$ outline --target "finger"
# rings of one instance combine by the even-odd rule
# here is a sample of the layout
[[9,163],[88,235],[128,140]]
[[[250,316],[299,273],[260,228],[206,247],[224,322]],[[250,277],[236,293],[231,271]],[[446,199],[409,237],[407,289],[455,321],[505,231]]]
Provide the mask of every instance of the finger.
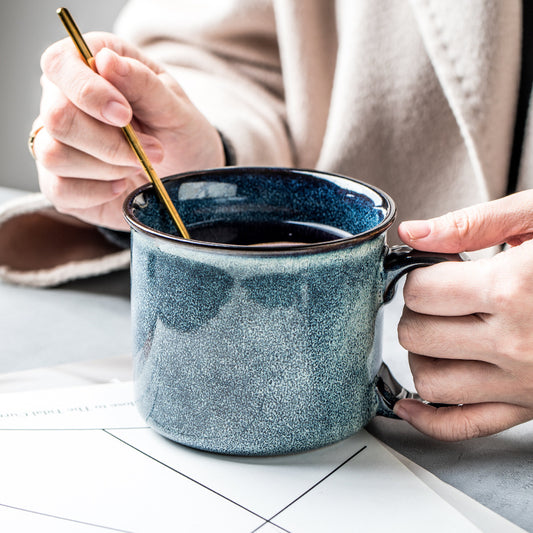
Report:
[[94,57],[99,73],[120,90],[133,107],[136,119],[147,122],[151,127],[158,128],[168,127],[170,119],[176,128],[187,119],[186,109],[181,103],[186,97],[178,84],[162,71],[156,72],[138,60],[120,56],[111,50],[103,49]]
[[[48,80],[43,80],[43,94],[41,102],[41,120],[50,136],[64,144],[91,155],[95,158],[113,164],[125,166],[138,166],[138,162],[123,134],[119,128],[105,124],[93,118],[81,111],[65,97],[59,89]],[[160,142],[153,137],[139,133],[139,138],[152,162],[157,164],[163,157],[163,152]]]
[[68,214],[72,215],[94,225],[104,226],[113,229],[124,231],[129,231],[129,227],[124,218],[122,208],[125,199],[131,190],[145,183],[145,177],[141,175],[128,179],[127,186],[124,192],[110,201],[101,204],[90,208],[73,208],[69,209]]
[[122,179],[134,173],[138,172],[138,167],[130,166],[122,166],[107,163],[88,154],[66,145],[50,136],[46,129],[43,129],[35,139],[34,146],[34,152],[39,163],[43,167],[53,174],[60,176],[67,176],[71,178],[81,178],[108,181]]
[[443,317],[416,313],[405,307],[398,325],[398,339],[403,348],[411,352],[439,358],[478,360],[497,363],[502,356],[496,349],[501,343],[492,342],[492,337],[498,335],[500,331],[495,331],[479,315],[471,315],[456,317]]
[[469,404],[487,402],[503,402],[520,404],[520,396],[520,391],[516,390],[517,381],[508,374],[495,365],[481,361],[443,359],[423,356],[413,353],[409,353],[409,363],[413,376],[415,387],[418,393],[424,400],[435,403],[456,404]]
[[85,209],[94,207],[111,201],[122,194],[126,190],[127,183],[125,179],[109,181],[82,179],[57,176],[51,173],[45,171],[40,174],[40,188],[43,193],[54,205],[59,212],[70,214],[74,209]]
[[130,122],[132,117],[131,107],[124,95],[108,81],[93,71],[85,62],[70,39],[66,38],[53,44],[43,54],[41,60],[41,67],[47,79],[56,85],[74,105],[89,115],[108,124],[119,126],[124,126]]
[[533,189],[514,194],[494,201],[481,204],[449,213],[443,216],[423,221],[409,221],[401,224],[398,230],[401,240],[419,250],[446,252],[459,252],[476,250],[508,242],[516,244],[533,236]]
[[407,421],[418,430],[425,434],[440,440],[455,441],[471,439],[496,433],[527,421],[533,418],[533,413],[531,409],[504,403],[482,403],[459,406],[436,408],[415,400],[401,400],[394,406],[394,412],[401,418]]
[[493,311],[493,305],[491,296],[492,284],[488,282],[491,278],[490,262],[485,260],[477,261],[453,262],[443,262],[428,267],[416,269],[408,274],[403,292],[405,304],[412,310],[424,314],[447,316],[456,316],[477,313],[488,313]]
[[123,216],[121,208],[125,198],[125,194],[112,201],[93,208],[69,210],[68,214],[92,225],[104,227],[114,230],[128,232],[130,228]]

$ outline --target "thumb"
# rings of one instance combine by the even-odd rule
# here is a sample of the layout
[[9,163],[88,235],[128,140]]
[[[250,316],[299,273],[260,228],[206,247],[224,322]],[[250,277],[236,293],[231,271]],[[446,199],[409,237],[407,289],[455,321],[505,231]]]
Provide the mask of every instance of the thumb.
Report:
[[398,402],[395,406],[394,410],[397,415],[408,422],[414,427],[425,434],[444,441],[454,441],[465,440],[494,434],[529,420],[533,417],[531,410],[524,407],[502,403],[483,403],[437,408],[423,403],[418,400],[409,400],[405,399]]
[[476,250],[500,244],[507,242],[513,246],[533,237],[533,190],[528,190],[493,201],[458,210],[439,217],[427,220],[419,220],[403,222],[399,227],[398,232],[403,242],[419,250],[453,253]]

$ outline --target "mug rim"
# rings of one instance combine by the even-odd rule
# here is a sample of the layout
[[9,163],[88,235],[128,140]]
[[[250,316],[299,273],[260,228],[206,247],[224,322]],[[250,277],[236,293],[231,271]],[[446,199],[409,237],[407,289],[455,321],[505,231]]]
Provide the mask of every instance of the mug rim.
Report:
[[228,166],[180,173],[161,178],[163,183],[171,182],[194,176],[216,174],[230,174],[236,171],[243,172],[312,174],[320,178],[325,177],[334,177],[354,182],[374,192],[383,200],[386,213],[382,221],[372,228],[351,236],[327,241],[299,244],[292,246],[259,245],[255,246],[220,243],[188,239],[152,228],[139,221],[133,214],[133,203],[136,197],[148,190],[154,190],[153,183],[147,183],[131,191],[123,202],[123,215],[131,230],[136,230],[150,237],[172,241],[190,247],[208,251],[256,256],[261,255],[290,255],[321,252],[326,250],[344,248],[369,240],[386,231],[393,223],[396,216],[396,206],[393,198],[381,189],[366,182],[348,176],[335,173],[303,168],[266,166]]

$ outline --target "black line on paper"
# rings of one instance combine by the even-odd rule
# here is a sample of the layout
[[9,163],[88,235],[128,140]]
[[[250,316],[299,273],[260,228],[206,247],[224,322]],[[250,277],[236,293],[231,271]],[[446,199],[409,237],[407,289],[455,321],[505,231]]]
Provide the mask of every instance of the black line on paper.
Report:
[[283,528],[277,524],[274,523],[269,520],[267,520],[262,524],[251,532],[252,533],[254,533],[258,531],[268,524],[278,529],[281,531],[288,533],[292,533],[288,530]]
[[155,457],[136,447],[105,429],[103,429],[104,432],[126,445],[150,459],[200,486],[233,504],[250,513],[259,518],[268,522],[268,519],[249,509],[241,504],[222,494],[193,478],[165,463]]
[[279,511],[269,519],[263,524],[254,530],[252,533],[254,533],[260,529],[268,523],[271,523],[277,527],[281,527],[272,521],[291,506],[302,498],[331,476],[337,471],[368,447],[365,445],[349,457],[343,462],[321,479],[295,499]]
[[0,503],[0,506],[14,510],[38,515],[50,518],[71,522],[90,526],[95,527],[102,529],[123,533],[133,533],[132,531],[120,529],[115,528],[92,523],[74,519],[55,515],[41,512],[29,509],[22,508],[6,504]]

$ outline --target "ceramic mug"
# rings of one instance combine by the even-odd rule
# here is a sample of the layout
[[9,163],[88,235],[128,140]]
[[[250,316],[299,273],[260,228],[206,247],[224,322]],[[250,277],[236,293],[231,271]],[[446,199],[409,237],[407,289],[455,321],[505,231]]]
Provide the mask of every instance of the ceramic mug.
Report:
[[348,177],[297,169],[228,167],[173,176],[163,181],[192,238],[182,240],[150,184],[131,192],[124,205],[125,216],[131,228],[131,284],[135,402],[149,425],[164,436],[187,446],[226,454],[267,455],[297,452],[324,446],[354,434],[377,415],[393,416],[392,407],[400,397],[416,397],[397,383],[381,360],[382,305],[392,297],[396,280],[408,270],[448,259],[444,255],[419,253],[405,247],[388,248],[384,238],[395,217],[395,202],[379,189]]

